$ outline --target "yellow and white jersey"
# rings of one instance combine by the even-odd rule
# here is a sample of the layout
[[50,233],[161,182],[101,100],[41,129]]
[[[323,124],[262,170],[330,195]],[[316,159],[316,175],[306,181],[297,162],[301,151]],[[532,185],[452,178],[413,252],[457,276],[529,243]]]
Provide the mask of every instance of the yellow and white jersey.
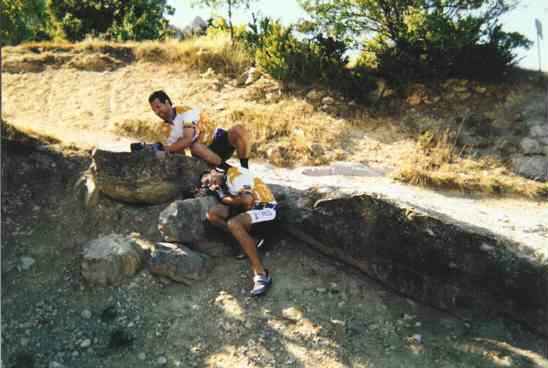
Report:
[[226,178],[226,187],[231,195],[237,195],[243,192],[251,192],[257,203],[277,203],[269,187],[260,179],[256,177],[248,170],[244,168],[230,167],[225,174]]
[[175,116],[171,126],[171,130],[166,142],[169,145],[173,144],[183,137],[183,132],[185,127],[190,127],[194,128],[193,141],[197,141],[203,144],[207,145],[211,144],[213,137],[214,126],[209,120],[206,113],[197,108],[193,109],[185,106],[178,106],[174,108],[175,112]]

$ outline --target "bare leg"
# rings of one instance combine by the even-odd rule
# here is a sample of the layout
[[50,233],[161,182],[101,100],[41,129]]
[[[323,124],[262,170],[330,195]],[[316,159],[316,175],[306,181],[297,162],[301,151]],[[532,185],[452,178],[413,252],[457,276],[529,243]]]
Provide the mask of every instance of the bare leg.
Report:
[[228,130],[228,139],[230,144],[235,147],[237,152],[240,159],[245,159],[249,158],[251,146],[250,141],[249,132],[241,125],[236,125]]
[[228,228],[231,233],[236,239],[250,260],[251,267],[255,274],[264,274],[265,271],[257,252],[255,241],[249,234],[249,231],[251,227],[251,217],[247,214],[243,213],[228,220]]
[[195,142],[190,147],[192,154],[201,158],[207,162],[211,165],[216,166],[220,165],[222,163],[222,159],[217,154],[201,143]]
[[223,204],[218,204],[213,207],[208,211],[207,216],[208,221],[212,224],[218,227],[227,232],[230,232],[226,220],[229,215],[229,207]]

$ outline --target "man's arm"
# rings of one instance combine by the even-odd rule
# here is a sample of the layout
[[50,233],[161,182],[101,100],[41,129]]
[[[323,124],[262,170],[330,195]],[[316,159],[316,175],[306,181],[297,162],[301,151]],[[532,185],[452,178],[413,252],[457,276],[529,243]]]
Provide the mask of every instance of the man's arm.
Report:
[[191,147],[194,133],[194,127],[183,127],[183,137],[179,138],[174,144],[168,145],[163,148],[170,153],[182,153],[185,149]]
[[254,200],[253,196],[249,193],[242,193],[236,196],[226,196],[222,198],[221,197],[221,202],[226,205],[231,206],[241,207],[245,209],[246,210],[248,210],[252,208],[254,204]]

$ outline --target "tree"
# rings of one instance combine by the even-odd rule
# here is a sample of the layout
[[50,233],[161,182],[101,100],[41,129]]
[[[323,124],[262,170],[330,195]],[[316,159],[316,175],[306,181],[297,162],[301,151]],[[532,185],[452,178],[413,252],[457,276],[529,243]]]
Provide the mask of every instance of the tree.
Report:
[[189,0],[192,7],[193,6],[205,7],[213,9],[218,9],[222,7],[226,7],[228,23],[230,33],[231,41],[234,42],[234,29],[233,25],[232,20],[233,11],[240,8],[244,7],[247,9],[249,9],[251,3],[257,0]]
[[42,40],[48,38],[49,19],[47,14],[45,0],[0,0],[0,45],[6,45],[10,44],[13,45],[24,41],[33,40]]
[[72,41],[82,40],[88,35],[101,35],[121,41],[130,40],[156,39],[162,37],[167,29],[168,21],[163,17],[167,14],[173,14],[174,10],[171,6],[167,5],[167,0],[133,0],[129,1],[121,0],[48,0],[48,7],[56,22],[67,38]]
[[362,44],[365,50],[373,52],[377,57],[381,69],[387,66],[392,70],[401,70],[407,76],[409,72],[420,77],[423,73],[442,76],[453,73],[461,66],[456,62],[472,52],[490,55],[494,60],[484,60],[484,64],[491,61],[501,66],[509,66],[516,58],[511,51],[517,47],[529,47],[529,42],[525,37],[517,33],[506,33],[501,30],[499,17],[515,7],[515,2],[511,0],[300,0],[302,6],[325,31],[339,39],[355,45],[367,35],[369,39]]

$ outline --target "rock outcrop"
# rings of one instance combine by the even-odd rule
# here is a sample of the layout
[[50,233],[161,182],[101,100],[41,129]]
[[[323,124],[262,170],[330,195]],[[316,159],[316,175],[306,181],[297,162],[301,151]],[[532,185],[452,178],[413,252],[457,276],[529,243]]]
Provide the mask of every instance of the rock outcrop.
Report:
[[283,213],[282,218],[286,231],[321,252],[355,267],[399,292],[429,304],[464,316],[487,310],[494,311],[522,322],[538,332],[548,335],[548,262],[516,242],[482,229],[458,222],[444,215],[372,194],[343,194],[332,189],[323,191],[313,190],[300,192],[277,187],[275,191],[280,201]]
[[[330,188],[318,188],[301,191],[281,185],[270,185],[280,205],[279,219],[285,231],[328,256],[357,268],[391,288],[422,302],[465,316],[490,312],[496,312],[522,322],[540,333],[548,335],[548,262],[537,255],[531,246],[483,228],[459,221],[447,214],[443,214],[419,205],[374,193],[349,193]],[[158,218],[158,226],[163,240],[188,245],[192,250],[218,256],[230,254],[232,250],[226,238],[222,238],[207,224],[206,213],[217,201],[213,196],[175,200],[161,212]],[[138,157],[133,165],[141,170],[151,170],[155,158]],[[120,173],[120,181],[126,184],[138,179],[127,179],[137,170],[121,169],[110,169],[111,174]],[[188,163],[185,175],[198,181],[200,169]],[[169,182],[170,178],[163,173],[164,182]],[[121,160],[116,160],[120,166],[124,166]],[[178,185],[185,186],[184,179]],[[181,173],[178,178],[186,177]]]
[[97,190],[111,198],[122,202],[138,204],[155,204],[166,203],[179,197],[191,197],[199,185],[200,175],[208,169],[207,164],[203,161],[195,158],[177,154],[168,155],[163,158],[158,158],[154,152],[141,151],[137,152],[114,152],[99,150],[95,150],[93,154],[92,174]]

